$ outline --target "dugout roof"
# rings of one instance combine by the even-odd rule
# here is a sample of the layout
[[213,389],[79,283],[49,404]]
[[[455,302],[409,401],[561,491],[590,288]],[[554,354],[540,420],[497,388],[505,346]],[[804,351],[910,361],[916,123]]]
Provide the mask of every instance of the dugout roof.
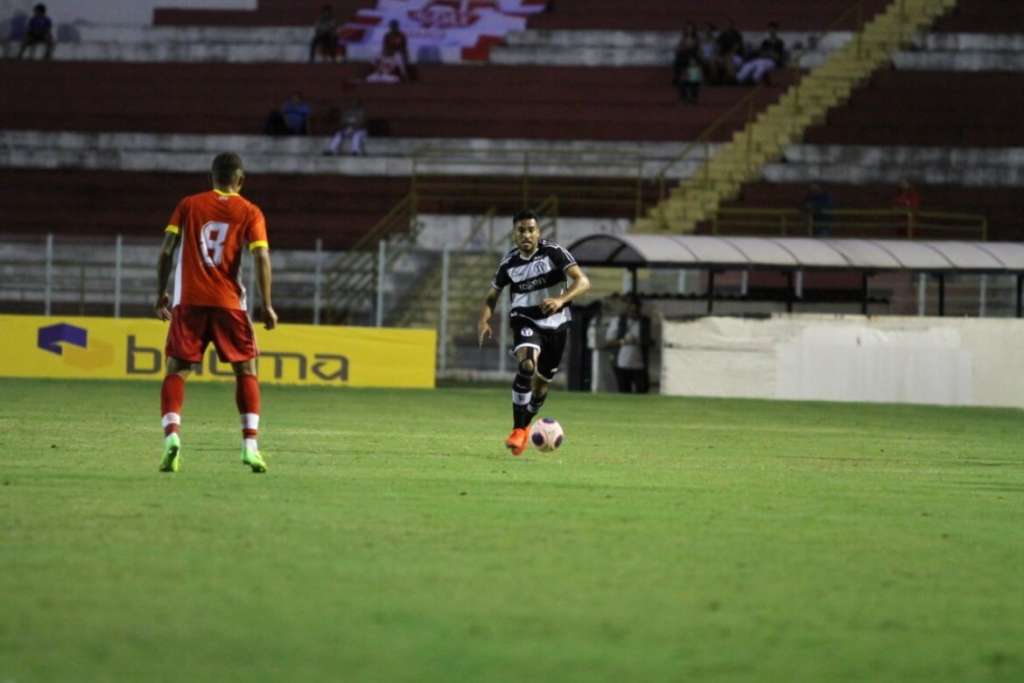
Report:
[[639,268],[686,268],[716,270],[772,269],[779,270],[851,270],[865,272],[890,271],[910,271],[949,274],[957,273],[1024,274],[1024,244],[1008,242],[983,242],[943,240],[908,240],[706,236],[702,235],[596,234],[579,239],[567,248],[583,266]]

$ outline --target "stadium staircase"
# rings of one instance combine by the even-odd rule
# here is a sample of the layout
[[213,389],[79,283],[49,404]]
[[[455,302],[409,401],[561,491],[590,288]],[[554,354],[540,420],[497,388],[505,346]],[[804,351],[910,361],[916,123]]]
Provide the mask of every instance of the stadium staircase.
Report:
[[717,151],[695,175],[675,188],[633,225],[637,232],[693,232],[699,223],[712,217],[722,202],[735,196],[743,183],[759,176],[764,165],[780,156],[786,146],[801,138],[810,126],[823,118],[828,111],[848,98],[855,87],[882,66],[890,62],[898,49],[956,4],[956,0],[894,0],[885,11],[874,18],[844,47],[832,53],[821,67],[817,68],[788,90],[779,102],[769,107]]

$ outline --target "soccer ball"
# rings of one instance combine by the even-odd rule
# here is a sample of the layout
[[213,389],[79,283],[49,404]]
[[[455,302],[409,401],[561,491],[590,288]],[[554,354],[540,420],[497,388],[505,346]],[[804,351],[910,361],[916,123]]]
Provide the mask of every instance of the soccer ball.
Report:
[[535,448],[542,452],[550,452],[555,450],[560,447],[564,439],[564,432],[560,424],[554,418],[543,418],[532,425],[530,436],[530,441]]

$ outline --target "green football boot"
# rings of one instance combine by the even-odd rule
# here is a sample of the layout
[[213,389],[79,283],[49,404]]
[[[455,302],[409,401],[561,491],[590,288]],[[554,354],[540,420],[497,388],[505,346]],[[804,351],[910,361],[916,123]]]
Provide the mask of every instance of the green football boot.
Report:
[[171,433],[165,437],[164,447],[164,451],[160,466],[158,471],[165,472],[178,472],[180,469],[180,464],[181,460],[179,455],[181,446],[180,441],[180,436],[176,433]]
[[241,458],[243,465],[250,467],[254,473],[265,473],[267,470],[267,466],[258,450],[242,447]]

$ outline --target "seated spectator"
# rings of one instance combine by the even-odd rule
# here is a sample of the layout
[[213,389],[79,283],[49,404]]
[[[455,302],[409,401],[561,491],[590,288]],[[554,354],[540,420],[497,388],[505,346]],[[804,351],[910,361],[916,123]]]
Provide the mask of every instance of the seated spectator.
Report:
[[784,65],[786,60],[785,44],[777,34],[777,25],[773,22],[770,26],[768,35],[762,43],[757,53],[743,63],[736,75],[737,82],[744,84],[759,84],[776,68]]
[[332,5],[324,5],[317,20],[314,25],[314,35],[310,46],[309,63],[314,62],[318,51],[331,61],[335,61],[338,54],[337,22]]
[[398,20],[391,20],[389,24],[389,30],[384,36],[382,43],[382,61],[387,58],[397,66],[397,73],[401,80],[409,80],[409,59],[406,35],[401,31]]
[[832,195],[818,183],[812,183],[803,201],[801,208],[810,227],[811,234],[816,237],[832,237],[832,230],[833,212],[835,205]]
[[728,19],[726,28],[719,33],[716,40],[717,52],[715,62],[713,66],[714,73],[713,82],[717,84],[732,84],[736,82],[737,70],[743,61],[744,42],[742,35],[735,26],[733,19]]
[[19,60],[23,57],[26,51],[31,47],[33,56],[37,45],[41,44],[45,45],[44,59],[51,59],[55,44],[52,28],[52,21],[47,15],[47,7],[43,4],[36,4],[33,9],[33,16],[29,19],[18,55]]
[[717,42],[717,29],[713,23],[709,22],[705,24],[704,31],[700,38],[700,44],[699,48],[700,52],[699,57],[703,65],[708,65],[713,62],[716,54]]
[[346,139],[350,140],[350,153],[354,156],[365,156],[364,140],[367,134],[366,127],[366,113],[363,104],[357,99],[350,108],[344,112],[339,129],[334,134],[327,148],[324,152],[325,155],[338,155]]
[[761,50],[773,56],[778,67],[785,67],[788,62],[788,53],[785,43],[778,34],[778,25],[776,21],[769,23],[769,33],[761,45]]
[[309,120],[311,113],[311,106],[303,100],[301,93],[295,92],[282,106],[279,110],[272,111],[268,117],[264,132],[269,135],[309,135]]
[[682,79],[679,84],[679,88],[682,101],[687,103],[694,104],[698,103],[701,84],[703,80],[703,70],[697,56],[691,56],[688,60],[683,70]]
[[919,210],[921,201],[919,194],[912,184],[908,179],[903,179],[900,184],[898,191],[892,201],[893,208],[898,209],[905,210],[909,212],[915,212]]
[[369,74],[364,80],[369,83],[383,83],[392,84],[401,82],[400,59],[394,56],[381,56],[376,63],[374,71]]
[[700,40],[696,25],[691,22],[687,24],[686,28],[681,35],[676,47],[673,63],[673,76],[672,83],[678,85],[682,83],[683,73],[687,65],[692,57],[699,58],[699,48]]

